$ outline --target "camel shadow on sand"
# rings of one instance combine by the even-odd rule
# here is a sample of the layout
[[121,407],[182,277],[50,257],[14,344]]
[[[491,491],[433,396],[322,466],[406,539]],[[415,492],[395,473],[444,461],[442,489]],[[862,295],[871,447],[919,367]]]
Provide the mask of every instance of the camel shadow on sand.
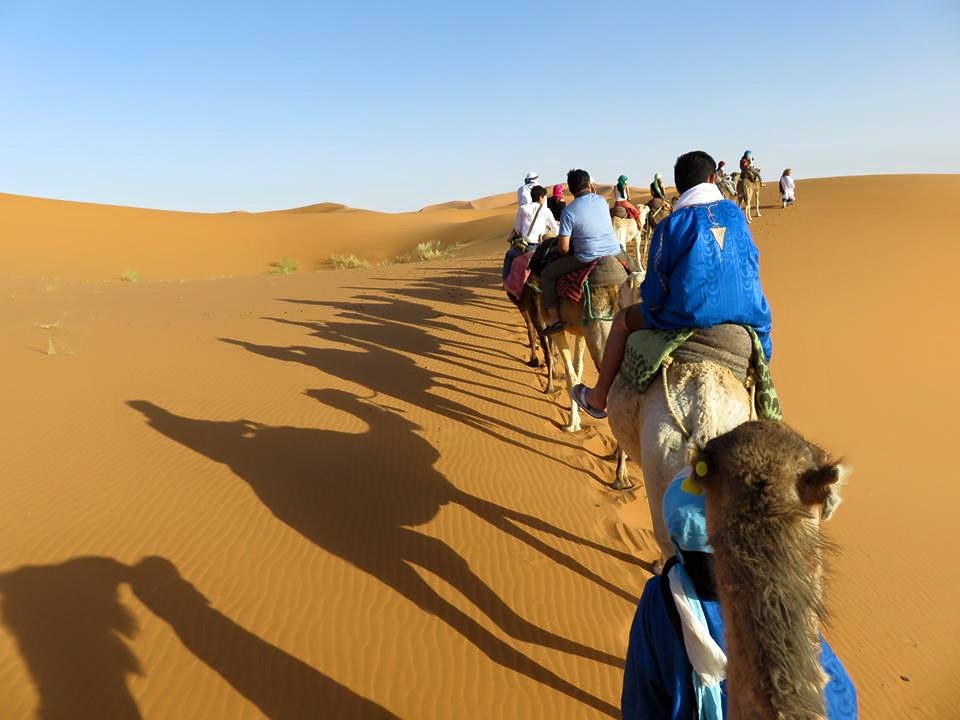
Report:
[[187,649],[269,717],[287,720],[320,716],[334,718],[391,718],[395,715],[243,628],[211,606],[208,600],[180,575],[175,565],[163,557],[149,557],[130,567],[109,557],[87,556],[45,566],[24,566],[0,575],[3,624],[14,637],[40,697],[36,716],[42,720],[138,720],[142,715],[127,685],[128,676],[146,674],[126,641],[135,637],[139,630],[135,617],[119,598],[120,584],[128,582],[137,598],[159,618],[168,623]]
[[[552,633],[525,620],[506,605],[449,544],[413,529],[433,519],[445,503],[459,503],[507,532],[540,544],[540,550],[580,572],[591,572],[510,522],[511,512],[459,492],[433,466],[439,456],[434,447],[416,433],[417,426],[397,412],[385,409],[339,390],[313,390],[308,395],[361,419],[370,429],[360,434],[297,427],[269,426],[244,420],[219,422],[181,417],[144,400],[129,404],[143,414],[152,428],[189,448],[227,466],[248,485],[277,518],[320,547],[385,583],[426,613],[437,616],[471,642],[491,660],[615,717],[617,708],[579,688],[512,647],[436,592],[413,568],[419,566],[455,588],[510,637],[622,668],[622,659]],[[547,524],[513,513],[541,527]]]
[[[514,359],[485,345],[478,345],[458,339],[442,339],[436,331],[452,331],[462,336],[464,330],[434,308],[424,304],[412,302],[398,295],[372,295],[366,294],[346,303],[289,299],[283,302],[340,309],[336,322],[312,322],[266,317],[269,321],[302,327],[311,331],[311,336],[339,345],[351,346],[358,351],[309,345],[271,346],[230,338],[220,338],[223,342],[236,345],[256,354],[284,361],[301,363],[362,386],[378,394],[390,396],[452,419],[524,451],[588,476],[599,485],[607,485],[603,478],[574,461],[566,460],[560,453],[539,451],[530,440],[535,440],[579,454],[583,449],[577,444],[528,429],[519,430],[514,423],[498,419],[495,412],[482,412],[480,404],[498,405],[495,394],[513,395],[537,403],[551,404],[539,395],[530,393],[530,385],[493,372],[494,365],[457,353],[457,348],[472,351],[502,363]],[[445,366],[444,370],[426,370],[410,356],[430,359]],[[468,287],[458,289],[457,301],[473,298],[477,291]],[[511,414],[524,413],[540,420],[543,416],[513,405]],[[470,372],[491,378],[493,383],[472,379]],[[452,392],[470,401],[465,403],[451,397]],[[447,395],[434,394],[433,389],[447,390]],[[433,279],[424,279],[422,285],[434,283]]]

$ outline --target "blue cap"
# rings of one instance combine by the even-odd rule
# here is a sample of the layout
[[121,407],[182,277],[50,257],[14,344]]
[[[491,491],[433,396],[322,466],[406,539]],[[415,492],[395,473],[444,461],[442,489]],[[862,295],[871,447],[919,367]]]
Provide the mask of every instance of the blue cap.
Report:
[[678,552],[687,551],[712,553],[713,549],[708,544],[705,511],[705,498],[692,475],[692,468],[687,466],[676,475],[666,490],[663,501],[663,519],[671,540]]

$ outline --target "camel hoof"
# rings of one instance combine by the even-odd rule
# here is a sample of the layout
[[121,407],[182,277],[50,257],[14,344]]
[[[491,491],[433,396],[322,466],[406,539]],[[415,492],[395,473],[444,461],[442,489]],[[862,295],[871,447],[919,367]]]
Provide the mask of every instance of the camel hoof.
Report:
[[536,368],[540,367],[540,363],[538,359],[536,358],[531,358],[526,364],[527,366],[532,368]]
[[631,489],[635,487],[633,483],[628,479],[622,479],[617,478],[611,485],[611,489],[616,490],[627,490]]
[[570,433],[574,433],[578,432],[582,429],[580,424],[573,425],[572,424],[570,425],[563,426],[562,431]]

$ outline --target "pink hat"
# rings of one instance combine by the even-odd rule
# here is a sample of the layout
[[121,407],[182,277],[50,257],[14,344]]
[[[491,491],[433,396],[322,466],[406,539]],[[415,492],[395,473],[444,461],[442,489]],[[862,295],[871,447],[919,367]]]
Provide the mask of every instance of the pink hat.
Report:
[[552,192],[552,196],[559,199],[563,197],[564,187],[561,183],[553,186]]

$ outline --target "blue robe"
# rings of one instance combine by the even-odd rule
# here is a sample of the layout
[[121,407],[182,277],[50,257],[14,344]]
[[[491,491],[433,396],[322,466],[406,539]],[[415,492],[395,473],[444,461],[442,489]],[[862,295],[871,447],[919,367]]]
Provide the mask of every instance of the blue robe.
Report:
[[[760,283],[758,250],[751,236],[743,213],[732,201],[723,200],[707,204],[689,206],[673,213],[658,224],[651,245],[646,277],[641,286],[642,312],[648,328],[674,329],[703,328],[723,324],[749,325],[756,329],[768,361],[772,357],[771,313]],[[711,230],[723,228],[719,239]]]
[[[631,627],[624,677],[621,704],[622,720],[695,720],[695,700],[693,691],[692,672],[681,637],[668,614],[662,583],[666,582],[662,576],[655,576],[647,582]],[[820,663],[830,679],[825,689],[828,720],[855,720],[857,716],[856,690],[840,661],[822,637]],[[724,629],[719,602],[715,600],[701,600],[711,637],[725,650]],[[726,682],[721,685],[723,708],[726,714]]]

